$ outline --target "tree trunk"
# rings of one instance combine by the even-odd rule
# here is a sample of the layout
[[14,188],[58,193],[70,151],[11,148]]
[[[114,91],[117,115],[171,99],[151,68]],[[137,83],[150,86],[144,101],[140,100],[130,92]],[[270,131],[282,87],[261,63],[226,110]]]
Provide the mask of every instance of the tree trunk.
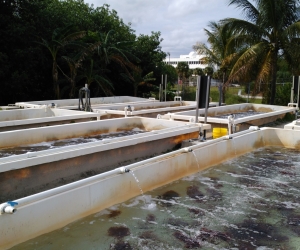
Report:
[[270,103],[268,104],[274,105],[275,103],[276,89],[277,71],[277,61],[278,49],[274,49],[274,51],[272,53],[272,57],[271,79],[271,90]]
[[53,84],[55,99],[59,99],[60,97],[60,91],[58,83],[58,76],[57,63],[54,59],[53,63],[52,74],[53,80]]

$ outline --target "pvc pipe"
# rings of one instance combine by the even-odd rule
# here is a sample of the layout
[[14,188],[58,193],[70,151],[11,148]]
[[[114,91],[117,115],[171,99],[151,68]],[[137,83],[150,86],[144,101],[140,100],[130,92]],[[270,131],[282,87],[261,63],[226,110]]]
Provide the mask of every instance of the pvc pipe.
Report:
[[200,76],[197,76],[197,82],[196,97],[196,112],[195,119],[195,123],[198,123],[199,109],[199,102],[200,86],[200,80],[201,82],[200,78],[201,80]]
[[14,208],[14,206],[9,203],[11,202],[5,202],[7,203],[0,204],[0,214],[12,214],[16,212],[16,208]]
[[[66,192],[73,189],[78,188],[84,185],[88,185],[89,184],[100,180],[113,175],[126,173],[128,168],[121,167],[110,171],[102,173],[98,175],[94,176],[78,181],[71,183],[55,188],[39,193],[35,194],[16,200],[19,206],[24,206],[31,203],[39,201],[39,200],[47,198],[61,193]],[[3,205],[1,203],[0,207]]]

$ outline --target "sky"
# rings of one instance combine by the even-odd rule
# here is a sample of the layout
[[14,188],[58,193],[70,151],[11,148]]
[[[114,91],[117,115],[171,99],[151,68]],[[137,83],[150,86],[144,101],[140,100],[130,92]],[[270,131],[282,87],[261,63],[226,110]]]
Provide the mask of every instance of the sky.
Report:
[[228,6],[229,0],[85,0],[86,3],[93,4],[94,8],[106,4],[110,5],[110,9],[116,10],[119,16],[125,24],[131,23],[131,27],[136,31],[136,35],[142,34],[146,35],[150,35],[152,31],[160,31],[163,39],[161,45],[162,51],[170,53],[170,57],[179,57],[179,55],[186,55],[193,51],[193,46],[198,42],[206,42],[207,38],[203,29],[209,29],[208,25],[210,21],[218,21],[224,18],[230,17],[243,18],[241,11],[234,6]]

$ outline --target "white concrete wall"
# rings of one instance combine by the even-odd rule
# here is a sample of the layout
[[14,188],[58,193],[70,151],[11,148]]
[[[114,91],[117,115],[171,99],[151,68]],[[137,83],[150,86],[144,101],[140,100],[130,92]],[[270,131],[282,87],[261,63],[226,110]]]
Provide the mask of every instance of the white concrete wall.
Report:
[[[15,105],[22,107],[35,107],[38,105],[46,105],[54,103],[55,104],[60,108],[73,109],[78,109],[79,100],[78,98],[76,99],[71,99],[51,100],[36,101],[24,102],[16,102]],[[119,103],[138,102],[149,101],[149,99],[136,97],[126,96],[114,96],[110,97],[104,97],[90,98],[91,103],[92,107],[94,105],[102,105],[115,103]]]

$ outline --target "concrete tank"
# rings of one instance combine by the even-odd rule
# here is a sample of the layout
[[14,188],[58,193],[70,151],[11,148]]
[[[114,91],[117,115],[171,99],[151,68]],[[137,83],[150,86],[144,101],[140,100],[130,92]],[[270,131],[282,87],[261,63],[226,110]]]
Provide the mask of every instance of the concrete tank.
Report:
[[[249,126],[259,126],[264,125],[277,120],[284,117],[288,113],[294,114],[298,108],[294,107],[282,106],[270,105],[258,104],[242,103],[244,104],[237,104],[224,106],[214,107],[208,109],[207,118],[207,123],[211,124],[212,128],[218,127],[225,128],[229,126],[234,126],[236,131],[241,131],[249,128]],[[195,121],[196,110],[186,111],[166,114],[161,116],[160,118],[173,120],[184,121]],[[198,120],[202,122],[204,121],[205,110],[200,108]],[[233,114],[233,118],[229,121],[228,116]]]
[[[186,123],[147,118],[133,117],[131,118],[122,118],[110,120],[85,122],[74,124],[62,125],[5,132],[0,133],[0,150],[4,151],[4,155],[0,160],[0,201],[18,198],[71,182],[80,179],[110,170],[123,164],[154,156],[161,153],[170,151],[179,146],[183,140],[199,137],[200,124]],[[91,138],[106,133],[114,133],[122,131],[130,131],[134,129],[142,130],[146,132],[132,135],[108,139],[98,140],[81,144],[78,143],[86,137]],[[74,145],[59,147],[43,150],[44,144],[51,142],[60,145],[64,139],[76,139]],[[10,155],[6,158],[5,149],[14,152],[21,146],[25,152],[21,151],[20,155]],[[43,146],[40,152],[34,145]],[[206,125],[201,129],[209,129],[211,125]]]
[[[140,195],[140,187],[145,192],[166,184],[207,168],[214,165],[246,153],[258,148],[268,146],[275,146],[300,149],[300,131],[283,129],[250,127],[250,129],[214,140],[203,142],[149,159],[135,163],[101,174],[30,196],[15,200],[11,202],[1,204],[2,212],[0,216],[0,222],[2,226],[0,228],[0,247],[4,249],[40,235],[62,227],[73,221],[111,206],[118,203],[123,202],[135,196]],[[132,171],[139,181],[139,187],[138,185],[128,170]]]
[[48,126],[62,124],[66,124],[80,122],[95,120],[100,119],[100,114],[89,112],[77,111],[60,109],[54,108],[50,108],[44,105],[37,108],[24,109],[6,110],[0,112],[0,132],[14,130],[30,128]]

